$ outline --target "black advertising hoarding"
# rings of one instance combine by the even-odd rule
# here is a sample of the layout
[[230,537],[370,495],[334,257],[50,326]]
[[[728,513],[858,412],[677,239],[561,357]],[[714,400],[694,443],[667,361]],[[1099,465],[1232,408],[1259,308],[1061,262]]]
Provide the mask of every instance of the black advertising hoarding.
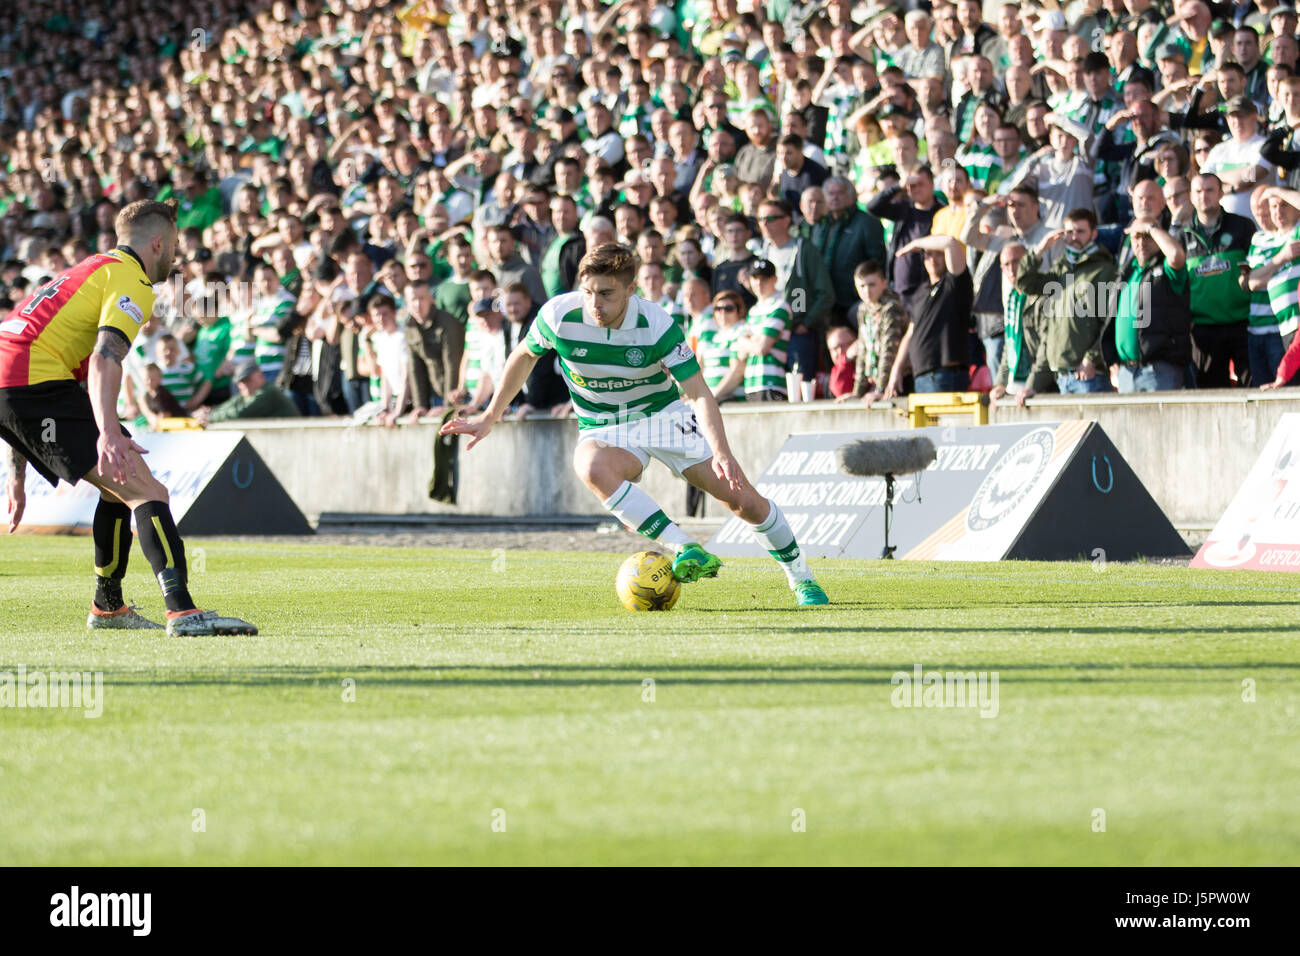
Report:
[[[922,473],[897,477],[890,540],[901,558],[915,560],[1000,560],[1005,558],[1065,560],[1102,555],[1111,560],[1186,554],[1186,545],[1096,422],[1070,422],[923,428],[907,433],[927,435],[936,444],[936,461]],[[835,450],[856,439],[898,438],[895,431],[871,433],[816,433],[791,436],[755,483],[760,492],[781,505],[805,555],[812,558],[879,558],[884,544],[885,479],[847,476],[839,470]],[[765,556],[746,523],[730,516],[707,546],[721,556]]]

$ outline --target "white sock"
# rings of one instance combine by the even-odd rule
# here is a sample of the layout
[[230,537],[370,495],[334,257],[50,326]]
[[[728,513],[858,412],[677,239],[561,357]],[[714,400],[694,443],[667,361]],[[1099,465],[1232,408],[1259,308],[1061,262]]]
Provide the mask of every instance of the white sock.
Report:
[[693,542],[678,525],[672,522],[649,495],[625,480],[609,498],[603,501],[604,506],[626,526],[647,537],[669,547],[675,553],[680,551],[682,547]]
[[813,580],[814,577],[801,553],[791,529],[785,517],[775,502],[769,499],[771,509],[766,520],[751,527],[755,535],[785,572],[791,587],[801,582]]

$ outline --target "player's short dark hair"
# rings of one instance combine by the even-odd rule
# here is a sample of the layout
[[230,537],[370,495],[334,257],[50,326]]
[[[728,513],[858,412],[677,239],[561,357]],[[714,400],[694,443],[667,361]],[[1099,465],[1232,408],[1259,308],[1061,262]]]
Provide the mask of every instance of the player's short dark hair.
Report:
[[637,255],[630,248],[617,243],[606,243],[586,253],[580,262],[578,273],[579,280],[589,276],[612,277],[622,284],[629,286],[633,284],[638,267]]
[[151,237],[157,232],[167,227],[176,228],[176,207],[173,203],[159,202],[152,200],[137,200],[124,207],[116,216],[114,230],[120,241],[130,241],[129,237]]

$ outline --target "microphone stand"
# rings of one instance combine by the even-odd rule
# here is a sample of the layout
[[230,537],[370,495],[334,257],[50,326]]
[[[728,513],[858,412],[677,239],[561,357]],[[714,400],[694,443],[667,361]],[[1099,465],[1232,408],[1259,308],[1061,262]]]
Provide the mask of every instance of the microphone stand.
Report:
[[884,508],[885,530],[884,547],[881,554],[881,559],[894,559],[894,553],[897,547],[889,545],[889,534],[893,517],[893,503],[895,478],[893,474],[888,473],[884,475],[886,486],[886,496]]

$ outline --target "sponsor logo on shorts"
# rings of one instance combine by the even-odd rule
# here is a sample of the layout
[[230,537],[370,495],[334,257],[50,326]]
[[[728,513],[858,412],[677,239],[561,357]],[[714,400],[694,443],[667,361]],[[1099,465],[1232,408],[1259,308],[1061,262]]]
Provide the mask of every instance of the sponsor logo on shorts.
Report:
[[144,315],[142,310],[134,303],[130,297],[123,295],[117,302],[118,309],[130,316],[135,323],[142,324],[144,320]]
[[626,350],[625,357],[628,364],[633,367],[641,366],[645,361],[645,353],[639,348],[630,348]]

